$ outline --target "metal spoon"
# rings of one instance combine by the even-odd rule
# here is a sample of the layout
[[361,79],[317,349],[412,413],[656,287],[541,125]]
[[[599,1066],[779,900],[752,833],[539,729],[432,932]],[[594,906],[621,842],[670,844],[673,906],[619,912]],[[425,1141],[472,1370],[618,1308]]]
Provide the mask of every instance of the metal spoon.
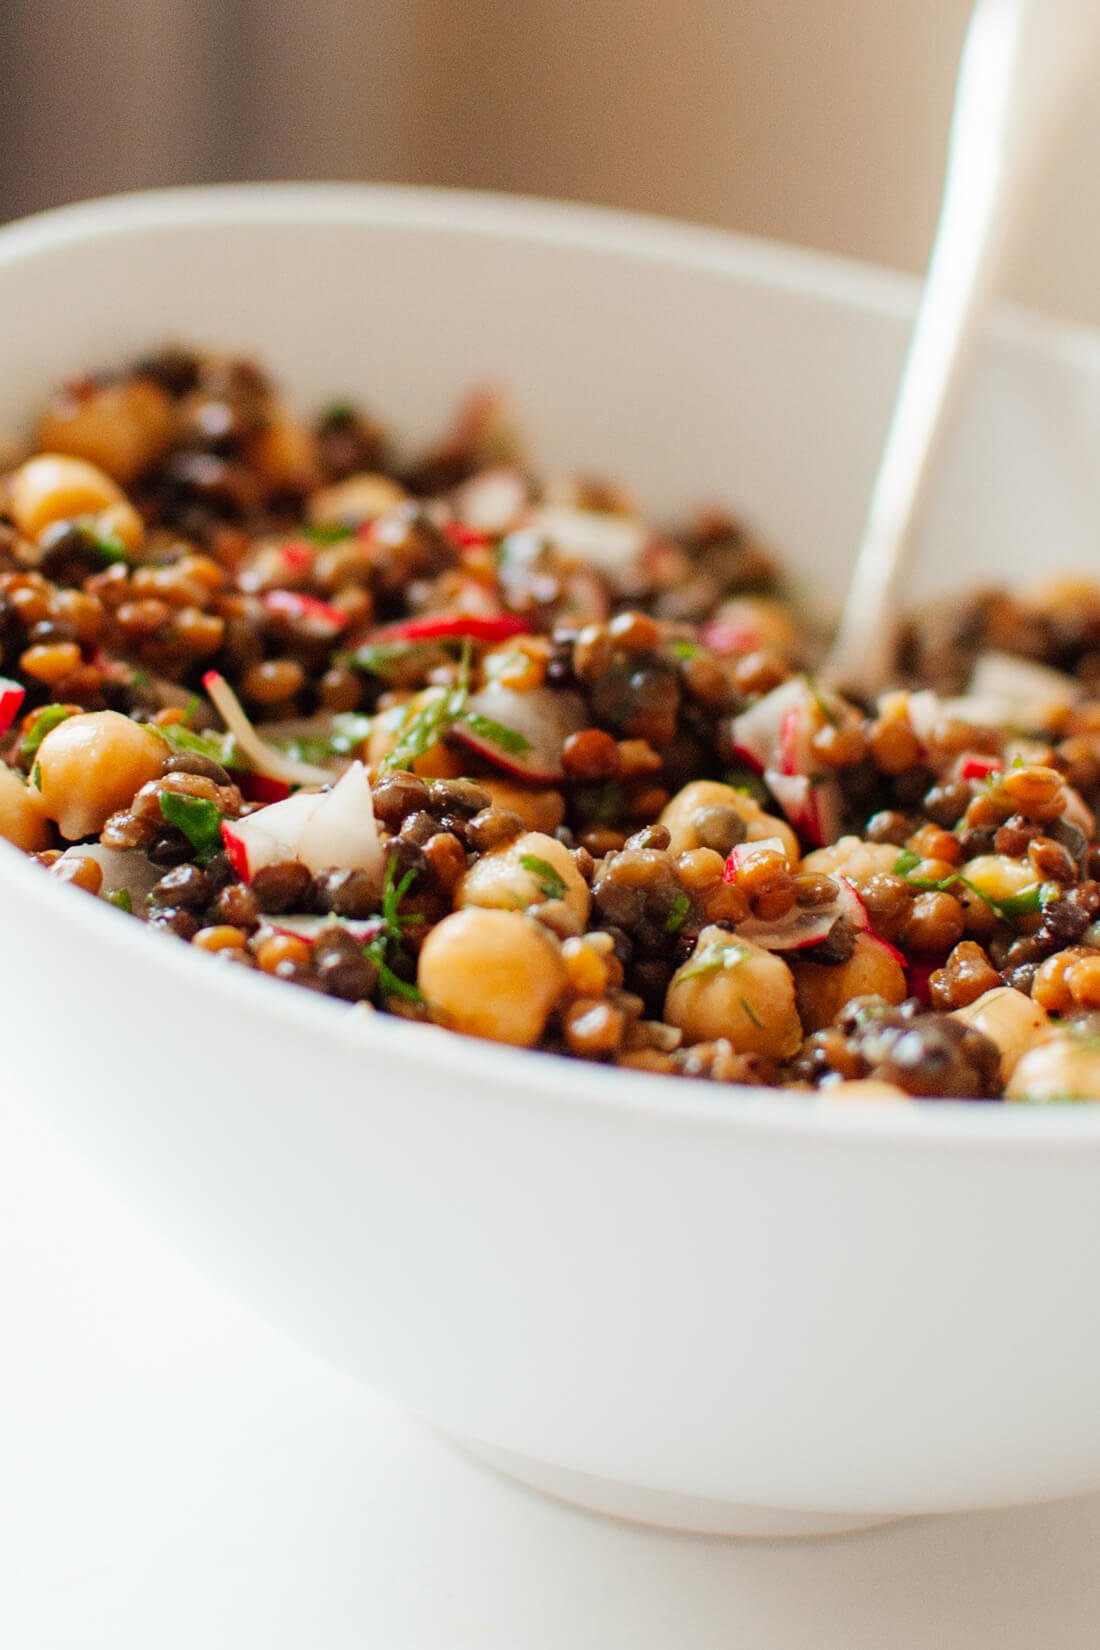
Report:
[[918,515],[980,332],[985,310],[1014,232],[1050,150],[1100,56],[1100,0],[977,0],[961,60],[942,207],[926,284],[872,496],[866,525],[840,626],[822,675],[829,681],[869,700],[888,685],[894,664],[897,629],[896,602]]

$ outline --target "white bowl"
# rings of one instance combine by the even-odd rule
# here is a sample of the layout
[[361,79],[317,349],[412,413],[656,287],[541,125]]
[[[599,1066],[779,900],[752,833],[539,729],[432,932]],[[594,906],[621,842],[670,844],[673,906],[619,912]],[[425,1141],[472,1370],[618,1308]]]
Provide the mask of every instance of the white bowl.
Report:
[[[869,1108],[608,1071],[414,1028],[213,964],[57,884],[7,849],[0,854],[7,1063],[135,1207],[211,1274],[306,1344],[525,1479],[598,1508],[717,1531],[818,1532],[898,1516],[1056,1497],[1100,1486],[1100,1322],[1092,1298],[1100,1235],[1100,1111],[938,1104]],[[137,196],[55,213],[0,231],[0,423],[25,415],[54,378],[177,338],[254,350],[305,404],[354,393],[414,439],[433,433],[462,391],[489,379],[512,387],[540,462],[618,474],[661,514],[707,499],[740,503],[775,534],[812,590],[834,605],[860,521],[913,305],[910,283],[714,233],[565,206],[385,189],[274,187]],[[1091,558],[1100,514],[1100,351],[1093,337],[1016,318],[996,330],[930,526],[922,590]]]

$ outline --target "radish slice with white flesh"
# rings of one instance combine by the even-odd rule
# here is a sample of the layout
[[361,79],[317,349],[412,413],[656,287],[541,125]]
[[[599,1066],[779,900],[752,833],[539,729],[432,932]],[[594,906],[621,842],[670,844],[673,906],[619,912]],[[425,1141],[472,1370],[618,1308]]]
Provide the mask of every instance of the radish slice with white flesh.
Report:
[[346,930],[354,939],[364,944],[368,943],[384,930],[384,921],[380,916],[361,919],[351,919],[328,915],[315,915],[305,914],[264,918],[263,926],[275,933],[289,935],[299,938],[312,945],[327,933],[336,930]]
[[772,837],[745,841],[735,846],[728,855],[723,873],[724,880],[732,884],[750,865],[753,860],[763,854],[779,854],[787,863],[788,859],[788,847],[782,838]]
[[585,510],[563,505],[541,505],[529,512],[526,523],[554,546],[561,554],[572,557],[602,573],[613,581],[617,575],[633,572],[651,538],[645,523],[634,517],[606,512]]
[[[455,723],[453,735],[503,771],[523,779],[550,784],[559,781],[564,774],[560,752],[565,739],[589,724],[584,705],[579,695],[542,686],[523,693],[500,687],[488,687],[468,698],[464,719]],[[503,741],[492,736],[494,726],[515,737]]]
[[231,687],[220,673],[211,670],[203,676],[203,685],[209,697],[236,741],[238,749],[257,772],[296,786],[329,784],[333,776],[328,769],[295,760],[266,742],[253,726]]
[[[731,735],[735,753],[758,773],[770,768],[791,772],[785,765],[781,755],[788,712],[802,710],[813,703],[813,697],[803,678],[794,677],[760,698],[732,722]],[[787,741],[789,751],[791,737],[788,732]]]
[[322,792],[301,792],[235,821],[223,821],[222,836],[232,865],[242,880],[249,881],[265,866],[290,859],[299,861],[314,873],[324,870],[362,870],[376,877],[381,888],[384,855],[378,835],[369,783],[362,763],[353,763],[333,788]]
[[383,870],[383,853],[374,813],[371,789],[363,763],[355,762],[346,771],[334,787],[314,800],[316,804],[307,817],[297,843],[297,858],[313,873],[328,869],[361,870],[375,877],[381,889]]
[[527,481],[520,471],[509,467],[499,466],[478,473],[455,489],[451,500],[455,515],[462,525],[492,535],[504,534],[528,504],[529,492]]
[[816,775],[778,773],[770,768],[764,772],[764,780],[788,820],[795,830],[815,847],[822,847],[834,841],[840,833],[842,810],[841,792],[835,780]]
[[806,908],[794,907],[783,917],[775,921],[749,919],[736,925],[736,934],[770,951],[798,951],[808,949],[825,941],[839,919],[845,919],[856,932],[869,932],[870,924],[865,906],[853,886],[843,878],[833,878],[837,891],[835,899],[827,905]]
[[325,793],[303,791],[276,803],[271,804],[235,821],[222,820],[222,835],[227,853],[234,870],[243,881],[250,882],[258,871],[269,865],[298,858],[298,845],[304,830]]
[[0,734],[6,732],[12,725],[23,703],[25,696],[25,689],[20,683],[8,678],[0,677]]

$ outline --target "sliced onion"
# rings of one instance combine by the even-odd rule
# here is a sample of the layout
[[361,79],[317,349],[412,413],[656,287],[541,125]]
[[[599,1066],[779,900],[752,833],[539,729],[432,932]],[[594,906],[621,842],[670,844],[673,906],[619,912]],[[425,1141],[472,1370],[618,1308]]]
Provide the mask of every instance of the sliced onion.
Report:
[[115,849],[96,842],[66,849],[61,858],[94,859],[102,870],[101,898],[120,893],[128,895],[135,910],[139,910],[149,892],[164,874],[164,868],[153,865],[141,849]]
[[835,841],[840,831],[842,812],[842,796],[837,781],[817,776],[782,773],[767,768],[764,774],[765,781],[788,820],[797,832],[816,847],[822,847]]
[[328,784],[333,776],[328,769],[295,760],[268,743],[258,734],[229,684],[219,672],[209,671],[203,677],[204,688],[236,741],[238,748],[257,772],[294,786]]
[[265,919],[264,926],[275,932],[300,938],[312,945],[326,933],[338,928],[348,932],[357,940],[365,944],[376,937],[383,930],[383,919],[379,916],[362,919],[350,919],[329,915],[284,915]]
[[453,735],[501,770],[527,780],[550,784],[562,779],[564,772],[560,755],[565,738],[587,726],[588,720],[583,700],[577,694],[543,686],[523,693],[493,685],[470,697],[466,711],[517,735],[527,743],[523,750],[513,750],[464,720],[455,724]]

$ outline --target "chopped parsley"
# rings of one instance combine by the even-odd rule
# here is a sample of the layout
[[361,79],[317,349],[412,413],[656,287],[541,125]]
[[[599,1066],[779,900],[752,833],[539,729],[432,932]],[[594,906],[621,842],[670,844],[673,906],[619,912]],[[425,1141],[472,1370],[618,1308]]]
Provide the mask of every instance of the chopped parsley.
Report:
[[731,940],[727,942],[712,942],[705,946],[686,967],[680,970],[677,979],[681,982],[708,976],[717,972],[734,968],[747,960],[749,953],[743,945]]
[[[236,755],[235,742],[231,734],[199,733],[193,730],[186,721],[163,725],[155,723],[148,724],[151,731],[159,735],[173,750],[201,755],[228,769],[240,768],[242,764]],[[190,705],[187,714],[192,714]]]
[[677,892],[663,926],[664,933],[668,935],[675,935],[681,930],[690,912],[692,902],[686,892],[681,889]]
[[401,913],[400,906],[417,873],[411,868],[396,882],[396,858],[390,857],[386,864],[381,899],[381,927],[379,932],[363,949],[378,969],[379,985],[382,995],[395,995],[413,1003],[424,1000],[418,988],[395,973],[390,964],[395,950],[402,947],[405,929],[425,920],[421,913]]
[[566,883],[556,869],[544,859],[536,855],[526,854],[520,857],[520,866],[531,874],[544,898],[548,900],[561,900],[566,892]]
[[749,1020],[757,1029],[764,1030],[765,1024],[754,1011],[748,1000],[742,995],[738,1000],[741,1007],[746,1016]]
[[840,722],[838,716],[829,705],[811,676],[806,672],[803,678],[818,711],[829,726],[835,729],[840,728]]
[[405,667],[423,665],[439,657],[440,645],[438,641],[414,640],[395,640],[363,644],[354,650],[337,654],[333,663],[387,680],[404,673]]
[[19,747],[19,757],[26,763],[30,763],[34,758],[43,740],[51,730],[76,713],[76,708],[65,704],[51,704],[40,710],[27,730]]
[[161,812],[166,821],[184,834],[194,850],[196,862],[202,864],[214,857],[222,848],[221,824],[222,816],[215,804],[209,800],[163,790],[159,797]]
[[118,564],[128,564],[131,555],[124,543],[116,534],[98,532],[86,524],[81,524],[79,528],[81,538],[85,547],[93,554],[103,568]]
[[352,526],[342,523],[312,525],[306,528],[305,537],[312,543],[323,546],[335,544],[354,536],[355,530]]
[[107,901],[117,908],[128,913],[132,913],[133,909],[132,897],[127,889],[120,888],[108,893],[105,897]]
[[1058,883],[1048,882],[1033,885],[1003,899],[997,899],[989,895],[974,882],[957,871],[942,879],[915,878],[912,873],[921,862],[921,856],[911,849],[906,849],[900,854],[893,867],[893,874],[902,878],[913,888],[922,891],[950,891],[957,887],[962,887],[976,896],[1002,921],[1010,922],[1019,917],[1040,912],[1051,902],[1059,897],[1061,891]]
[[323,766],[335,755],[354,755],[370,734],[370,718],[364,715],[349,712],[333,715],[328,732],[271,740],[272,744],[296,760]]
[[693,641],[680,639],[672,642],[671,649],[676,658],[682,661],[686,661],[696,658],[704,651],[699,643]]
[[480,738],[514,754],[529,750],[532,746],[525,736],[469,708],[471,647],[468,641],[464,644],[457,682],[451,688],[439,687],[408,710],[398,730],[395,744],[380,765],[382,773],[410,769],[417,759],[442,740],[458,723],[462,723]]

